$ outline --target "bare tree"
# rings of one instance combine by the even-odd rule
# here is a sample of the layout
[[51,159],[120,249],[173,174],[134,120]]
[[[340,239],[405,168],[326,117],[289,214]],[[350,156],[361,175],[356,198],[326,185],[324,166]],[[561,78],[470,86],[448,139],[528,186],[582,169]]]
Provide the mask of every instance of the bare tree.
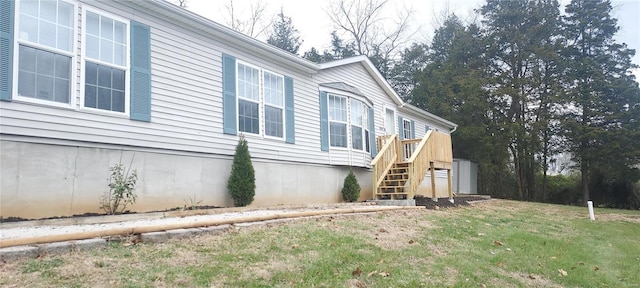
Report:
[[239,11],[234,4],[234,0],[228,0],[228,4],[223,5],[228,14],[225,20],[227,26],[239,32],[255,38],[259,37],[269,28],[270,20],[274,17],[267,15],[267,4],[261,0],[249,0],[249,9],[243,9]]
[[348,35],[347,41],[352,42],[357,53],[361,55],[368,55],[383,75],[388,75],[394,60],[398,58],[402,49],[413,33],[409,31],[410,25],[414,12],[412,8],[404,7],[397,10],[395,17],[387,17],[383,14],[383,10],[388,10],[389,0],[336,0],[331,3],[326,11],[336,29]]

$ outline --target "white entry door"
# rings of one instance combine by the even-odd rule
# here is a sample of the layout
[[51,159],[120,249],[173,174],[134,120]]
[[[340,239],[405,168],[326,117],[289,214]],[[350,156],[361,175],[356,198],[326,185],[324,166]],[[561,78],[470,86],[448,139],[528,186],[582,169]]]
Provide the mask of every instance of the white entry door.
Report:
[[391,135],[397,133],[395,132],[396,126],[396,122],[395,111],[391,109],[386,108],[385,111],[385,134],[387,135]]

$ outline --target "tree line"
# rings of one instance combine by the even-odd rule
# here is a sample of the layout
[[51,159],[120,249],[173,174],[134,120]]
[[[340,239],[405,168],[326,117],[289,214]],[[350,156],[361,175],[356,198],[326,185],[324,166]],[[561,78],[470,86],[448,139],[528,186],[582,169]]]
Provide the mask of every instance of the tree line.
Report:
[[[393,25],[385,24],[381,11],[389,8],[390,0],[333,0],[326,12],[336,29],[331,35],[330,49],[313,48],[301,54],[304,58],[320,63],[357,55],[367,55],[404,100],[420,108],[455,122],[460,126],[452,136],[454,157],[468,159],[479,164],[478,192],[502,198],[582,205],[589,199],[606,206],[631,209],[640,209],[640,88],[631,70],[639,68],[631,60],[636,52],[614,38],[619,29],[610,0],[573,0],[562,8],[557,0],[488,0],[474,12],[477,20],[465,22],[454,14],[445,12],[429,43],[409,42],[413,33],[409,30],[412,10],[408,8],[397,14]],[[290,18],[281,11],[267,30],[267,42],[297,55],[302,41]],[[549,175],[549,167],[555,164],[560,154],[571,159],[569,173]]]

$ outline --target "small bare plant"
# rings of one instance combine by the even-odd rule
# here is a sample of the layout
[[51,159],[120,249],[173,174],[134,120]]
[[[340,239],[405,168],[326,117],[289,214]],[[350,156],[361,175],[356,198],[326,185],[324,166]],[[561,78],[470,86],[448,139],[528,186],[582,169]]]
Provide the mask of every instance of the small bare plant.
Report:
[[138,177],[136,168],[132,171],[129,170],[131,165],[126,170],[124,164],[118,163],[109,168],[110,173],[109,184],[108,183],[109,191],[104,194],[101,200],[101,209],[110,215],[117,214],[124,212],[127,206],[135,203],[137,196],[134,192]]
[[184,211],[189,210],[196,210],[202,201],[203,200],[196,201],[196,198],[193,198],[189,197],[189,201],[188,201],[185,199],[182,200],[185,202],[184,206],[182,210]]

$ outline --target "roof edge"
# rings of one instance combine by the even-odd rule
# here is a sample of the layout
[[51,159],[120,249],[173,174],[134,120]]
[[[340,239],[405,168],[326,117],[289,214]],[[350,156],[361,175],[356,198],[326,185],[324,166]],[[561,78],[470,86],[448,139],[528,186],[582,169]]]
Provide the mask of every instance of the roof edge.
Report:
[[[227,27],[219,23],[184,8],[179,7],[165,0],[150,0],[146,1],[132,0],[118,0],[121,2],[127,2],[136,6],[143,6],[150,3],[155,6],[161,8],[175,17],[176,15],[185,19],[184,23],[188,25],[191,24],[186,20],[190,20],[220,33],[237,41],[248,45],[248,50],[254,47],[263,51],[266,56],[275,55],[285,60],[293,62],[310,72],[316,73],[320,69],[317,63],[307,60],[297,55],[268,44],[251,37]],[[212,34],[212,31],[203,31]]]

